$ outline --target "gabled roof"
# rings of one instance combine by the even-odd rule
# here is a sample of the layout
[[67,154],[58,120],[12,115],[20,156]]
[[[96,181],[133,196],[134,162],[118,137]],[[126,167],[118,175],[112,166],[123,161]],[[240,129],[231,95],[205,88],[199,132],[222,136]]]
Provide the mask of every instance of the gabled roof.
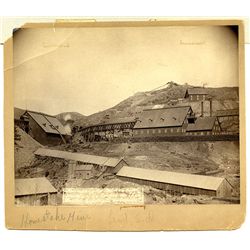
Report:
[[210,131],[212,130],[214,125],[217,118],[215,117],[198,117],[195,121],[195,123],[188,124],[186,131],[188,132],[195,131]]
[[216,116],[222,117],[223,116],[228,116],[239,115],[239,109],[228,109],[226,110],[217,110],[216,112]]
[[184,186],[204,189],[209,190],[217,190],[221,184],[223,182],[224,178],[208,176],[201,175],[197,175],[181,173],[165,171],[149,169],[138,168],[126,166],[124,166],[118,171],[117,176],[133,178],[143,180],[145,180],[157,182],[171,184]]
[[15,179],[15,196],[31,195],[36,194],[55,193],[57,193],[57,191],[52,185],[47,178],[43,177],[39,178],[31,178],[19,179]]
[[20,118],[25,112],[24,110],[17,108],[14,107],[14,118],[15,120],[19,120]]
[[175,127],[182,126],[183,123],[188,113],[191,108],[190,106],[183,106],[181,107],[173,107],[161,109],[156,109],[144,110],[139,119],[136,123],[134,127],[135,128],[147,128],[168,127]]
[[123,159],[99,156],[80,153],[75,153],[64,151],[54,150],[43,148],[41,148],[34,152],[36,153],[33,154],[40,156],[44,156],[58,158],[83,162],[91,164],[101,165],[115,168]]
[[194,87],[194,88],[187,89],[186,94],[188,93],[190,95],[191,93],[191,95],[195,94],[200,95],[207,95],[208,94],[206,89],[204,88],[198,88]]
[[59,134],[59,131],[61,135],[69,135],[64,128],[60,121],[54,116],[49,115],[37,112],[31,111],[27,111],[26,113],[32,117],[37,123],[46,133]]

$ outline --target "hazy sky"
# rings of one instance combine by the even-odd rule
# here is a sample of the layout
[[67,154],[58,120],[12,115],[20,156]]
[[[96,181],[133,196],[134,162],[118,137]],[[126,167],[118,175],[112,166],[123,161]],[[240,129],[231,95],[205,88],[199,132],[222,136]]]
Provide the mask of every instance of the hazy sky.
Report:
[[109,108],[137,92],[151,90],[170,81],[182,84],[187,83],[195,85],[206,83],[211,87],[228,86],[238,86],[238,56],[237,37],[233,31],[227,27],[198,26],[194,27],[157,27],[103,28],[65,28],[21,29],[14,34],[14,102],[16,107],[44,112],[50,114],[57,114],[61,112],[74,111],[87,115]]

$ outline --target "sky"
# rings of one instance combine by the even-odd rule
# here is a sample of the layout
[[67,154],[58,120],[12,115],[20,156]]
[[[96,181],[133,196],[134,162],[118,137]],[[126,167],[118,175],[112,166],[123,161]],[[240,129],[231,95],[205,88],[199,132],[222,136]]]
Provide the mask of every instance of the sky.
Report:
[[205,83],[208,87],[238,86],[238,47],[237,36],[231,28],[223,26],[169,26],[167,27],[113,27],[91,28],[32,28],[20,29],[14,33],[13,44],[14,76],[14,103],[15,107],[43,112],[54,115],[63,112],[78,112],[84,115],[88,115],[111,107],[138,92],[149,91],[171,81],[181,84],[188,83],[192,85],[201,86]]

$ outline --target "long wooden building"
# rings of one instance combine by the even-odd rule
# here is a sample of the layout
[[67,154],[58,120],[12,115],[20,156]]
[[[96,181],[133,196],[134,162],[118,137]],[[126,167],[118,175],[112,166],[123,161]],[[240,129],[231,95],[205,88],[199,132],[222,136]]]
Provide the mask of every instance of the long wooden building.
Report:
[[124,159],[122,158],[105,157],[101,156],[85,154],[81,153],[75,153],[64,151],[47,149],[45,148],[41,148],[33,153],[37,156],[44,157],[50,157],[74,161],[78,163],[78,165],[92,165],[95,167],[102,167],[106,168],[106,172],[115,173],[117,173],[123,166],[128,165]]
[[126,181],[134,182],[143,185],[148,185],[160,189],[165,190],[171,193],[176,194],[181,194],[204,195],[220,197],[230,197],[232,192],[232,187],[230,183],[224,178],[199,175],[188,174],[173,172],[156,170],[139,168],[125,166],[116,174],[121,180]]

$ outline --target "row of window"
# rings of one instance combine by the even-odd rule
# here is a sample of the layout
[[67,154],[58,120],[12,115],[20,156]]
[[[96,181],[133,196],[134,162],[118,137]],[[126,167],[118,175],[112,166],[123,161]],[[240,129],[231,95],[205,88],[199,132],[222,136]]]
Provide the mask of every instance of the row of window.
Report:
[[217,132],[212,132],[208,131],[206,132],[187,132],[188,135],[217,135],[221,133]]
[[197,100],[197,101],[201,100],[205,100],[206,96],[207,95],[190,95],[190,100],[192,101],[193,100]]
[[150,134],[150,133],[154,134],[159,133],[157,134],[166,133],[172,133],[176,132],[178,133],[183,132],[184,134],[185,130],[186,129],[180,128],[167,128],[163,129],[151,129],[139,130],[141,131],[136,130],[134,131],[135,135],[144,134]]

